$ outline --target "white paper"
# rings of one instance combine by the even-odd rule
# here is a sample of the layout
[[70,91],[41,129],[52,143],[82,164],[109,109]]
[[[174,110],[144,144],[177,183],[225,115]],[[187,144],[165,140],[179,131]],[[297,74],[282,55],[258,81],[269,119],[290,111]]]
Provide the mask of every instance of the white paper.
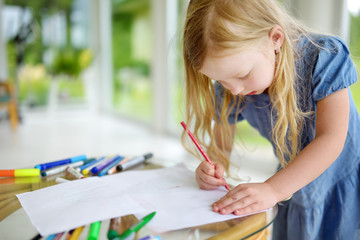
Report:
[[132,214],[141,217],[153,211],[157,211],[156,215],[147,226],[154,232],[158,233],[227,220],[239,217],[234,215],[222,215],[211,211],[211,204],[226,194],[227,190],[222,187],[216,190],[208,191],[202,190],[196,185],[194,173],[182,166],[152,170],[132,171],[101,177],[92,177],[64,183],[35,191],[16,195],[33,224],[41,235],[45,236],[51,234],[65,231],[97,221]]

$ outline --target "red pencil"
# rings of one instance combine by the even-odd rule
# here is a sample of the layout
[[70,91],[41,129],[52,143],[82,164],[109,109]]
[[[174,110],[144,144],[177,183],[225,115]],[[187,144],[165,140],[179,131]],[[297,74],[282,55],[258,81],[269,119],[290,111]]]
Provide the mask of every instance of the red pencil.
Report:
[[[207,162],[209,162],[215,169],[215,166],[210,159],[206,153],[203,149],[198,142],[195,137],[187,127],[185,123],[182,120],[181,124],[192,140],[193,142],[201,153]],[[229,191],[231,190],[228,184],[226,182],[225,184],[225,188]]]

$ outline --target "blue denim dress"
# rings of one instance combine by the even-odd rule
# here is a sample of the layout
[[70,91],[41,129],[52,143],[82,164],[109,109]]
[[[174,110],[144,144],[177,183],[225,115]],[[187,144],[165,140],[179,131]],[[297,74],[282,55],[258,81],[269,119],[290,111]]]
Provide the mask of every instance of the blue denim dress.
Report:
[[[298,239],[308,240],[317,239],[342,239],[347,240],[360,239],[360,117],[349,89],[350,111],[348,131],[346,141],[342,152],[335,162],[315,180],[296,192],[290,200],[280,203],[278,215],[274,223],[273,234],[273,240]],[[341,39],[328,36],[314,36],[315,45],[305,38],[298,42],[297,48],[299,57],[296,64],[298,77],[296,89],[298,96],[299,104],[303,111],[317,111],[316,105],[318,101],[335,92],[348,87],[357,81],[357,74],[350,56],[349,51]],[[266,138],[275,146],[271,137],[272,126],[271,115],[271,103],[268,95],[265,93],[260,95],[245,96],[245,99],[240,106],[243,110],[237,115],[235,110],[230,114],[229,122],[233,124],[237,121],[246,120]],[[307,119],[301,135],[301,150],[305,147],[314,139],[316,118]],[[216,102],[220,107],[224,89],[220,84],[215,83]]]

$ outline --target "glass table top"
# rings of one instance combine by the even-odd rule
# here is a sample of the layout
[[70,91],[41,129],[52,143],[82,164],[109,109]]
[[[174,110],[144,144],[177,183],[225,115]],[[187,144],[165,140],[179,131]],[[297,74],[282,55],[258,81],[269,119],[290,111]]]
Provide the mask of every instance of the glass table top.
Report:
[[[56,177],[62,177],[72,181],[71,176],[62,173],[44,178],[34,177],[12,178],[0,178],[0,231],[5,239],[31,239],[37,236],[37,230],[32,225],[28,217],[17,199],[16,194],[32,191],[54,185]],[[234,239],[248,239],[257,234],[264,233],[267,228],[272,224],[277,214],[277,206],[267,211],[260,213],[227,221],[209,224],[201,226],[173,231],[164,233],[160,235],[161,239],[206,239],[217,240],[224,239],[229,240]],[[119,218],[120,225],[117,231],[121,232],[133,224],[136,220],[135,216],[131,215]],[[110,219],[102,221],[99,239],[107,239],[107,232],[115,219]],[[137,240],[152,233],[145,227],[137,233]],[[85,227],[79,239],[87,239],[89,225]],[[150,169],[159,167],[147,165],[145,168]],[[16,231],[21,224],[21,231]],[[66,239],[65,235],[60,239]],[[45,235],[42,239],[46,239]]]

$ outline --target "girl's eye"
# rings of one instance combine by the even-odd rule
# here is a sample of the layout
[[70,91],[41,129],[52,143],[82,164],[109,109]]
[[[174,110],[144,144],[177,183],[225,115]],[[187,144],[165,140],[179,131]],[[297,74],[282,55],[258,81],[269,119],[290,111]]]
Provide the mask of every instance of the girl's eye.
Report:
[[239,77],[237,78],[240,80],[244,80],[248,79],[248,78],[250,74],[250,73],[246,74],[245,76]]

